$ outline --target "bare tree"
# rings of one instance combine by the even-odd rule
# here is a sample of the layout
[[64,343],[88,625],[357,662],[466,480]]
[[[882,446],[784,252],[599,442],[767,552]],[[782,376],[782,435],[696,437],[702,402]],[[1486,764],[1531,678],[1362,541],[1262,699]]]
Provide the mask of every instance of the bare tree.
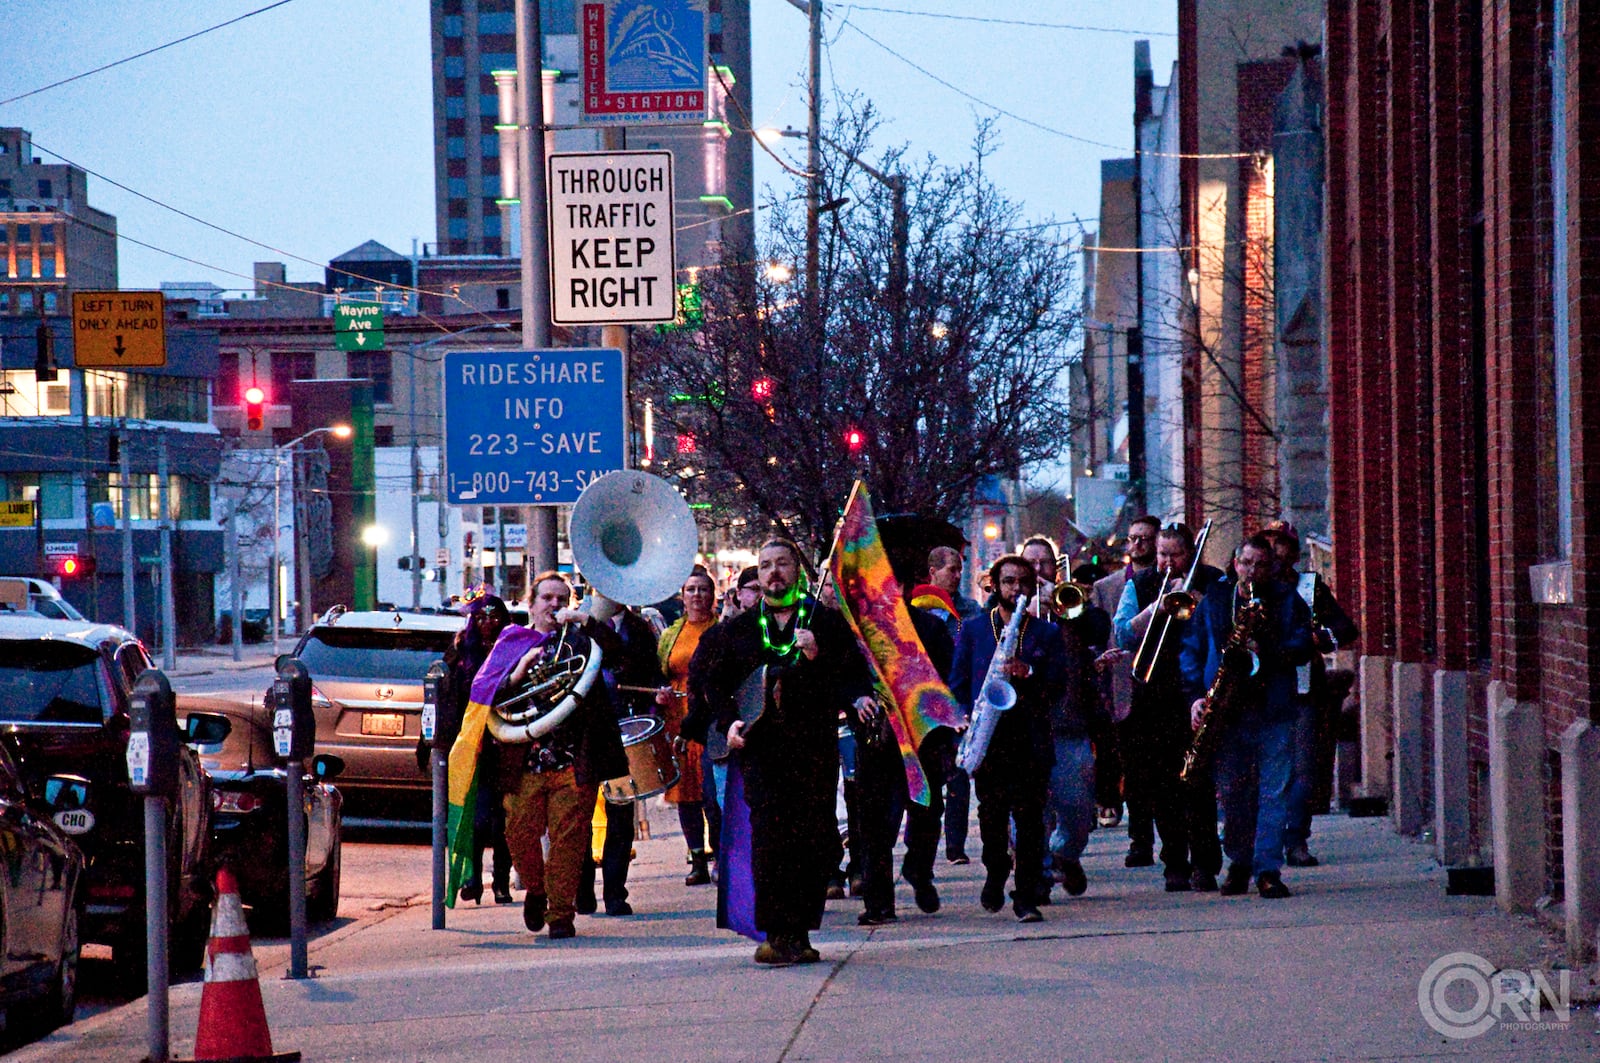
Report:
[[[1074,281],[1075,249],[1028,236],[1018,207],[989,181],[983,169],[993,141],[989,126],[979,126],[971,160],[952,168],[930,158],[914,164],[895,148],[864,170],[877,122],[869,105],[848,111],[824,136],[822,201],[830,206],[822,236],[815,307],[801,290],[805,219],[792,200],[770,199],[761,263],[729,260],[701,277],[704,322],[698,329],[647,338],[635,348],[635,382],[656,397],[663,421],[693,450],[666,455],[662,470],[692,477],[716,507],[710,517],[780,527],[817,553],[825,549],[853,478],[862,477],[876,494],[880,513],[909,513],[947,519],[964,509],[980,480],[1055,458],[1068,437],[1071,418],[1062,381],[1080,320]],[[898,227],[891,181],[904,180],[905,229]],[[904,286],[895,258],[904,253]]]

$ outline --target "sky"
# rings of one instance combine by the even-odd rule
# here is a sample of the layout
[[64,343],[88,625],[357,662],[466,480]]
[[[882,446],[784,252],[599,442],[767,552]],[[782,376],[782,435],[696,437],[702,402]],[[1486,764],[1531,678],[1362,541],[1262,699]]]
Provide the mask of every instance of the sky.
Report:
[[[154,288],[164,281],[208,280],[226,289],[248,288],[254,261],[285,261],[290,280],[321,280],[325,262],[371,238],[403,253],[435,240],[428,0],[291,0],[225,28],[80,80],[0,106],[0,125],[29,129],[45,162],[52,151],[107,179],[90,178],[89,203],[118,217],[121,287]],[[884,115],[879,141],[956,165],[968,159],[978,118],[999,111],[1000,145],[988,168],[996,184],[1034,221],[1080,219],[1093,232],[1101,159],[1130,155],[1133,41],[1150,39],[1157,84],[1166,83],[1176,52],[1175,0],[1050,0],[1006,4],[948,0],[882,0],[869,5],[832,3],[825,8],[824,107],[839,93],[859,93]],[[6,64],[0,65],[0,101],[265,7],[274,0],[213,0],[203,5],[156,0],[4,0]],[[752,0],[754,118],[758,126],[805,126],[806,17],[785,0]],[[270,247],[225,235],[114,186],[109,181]],[[758,150],[757,185],[761,187],[790,180]]]

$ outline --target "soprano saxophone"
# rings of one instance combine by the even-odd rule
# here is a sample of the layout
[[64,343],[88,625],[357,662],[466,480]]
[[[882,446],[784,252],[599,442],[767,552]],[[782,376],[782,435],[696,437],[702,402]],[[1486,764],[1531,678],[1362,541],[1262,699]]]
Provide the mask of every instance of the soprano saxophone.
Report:
[[1185,754],[1179,776],[1181,782],[1196,784],[1213,762],[1219,743],[1222,726],[1238,714],[1243,683],[1259,670],[1259,657],[1246,646],[1265,615],[1265,606],[1255,595],[1252,584],[1244,584],[1243,590],[1247,600],[1236,609],[1233,629],[1222,650],[1220,664],[1206,695],[1190,747]]

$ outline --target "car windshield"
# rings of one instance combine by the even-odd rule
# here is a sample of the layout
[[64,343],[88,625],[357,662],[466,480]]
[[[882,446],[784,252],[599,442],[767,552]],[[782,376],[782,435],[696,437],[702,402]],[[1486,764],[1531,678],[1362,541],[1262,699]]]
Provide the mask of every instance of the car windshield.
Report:
[[449,630],[390,630],[330,627],[313,631],[297,654],[314,679],[323,676],[420,683],[432,663],[442,657],[453,636]]
[[105,702],[100,676],[99,656],[93,649],[71,643],[54,641],[0,640],[0,720],[8,722],[103,723]]
[[31,608],[50,619],[73,620],[82,620],[85,618],[76,609],[63,599],[54,599],[40,595],[33,597]]

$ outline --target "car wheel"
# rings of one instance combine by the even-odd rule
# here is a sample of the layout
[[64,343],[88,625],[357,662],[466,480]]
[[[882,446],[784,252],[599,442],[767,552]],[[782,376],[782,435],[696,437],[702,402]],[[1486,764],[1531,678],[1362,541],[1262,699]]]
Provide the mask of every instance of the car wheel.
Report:
[[41,1022],[45,1024],[42,1033],[71,1023],[75,1017],[77,998],[77,982],[81,945],[79,933],[80,913],[75,899],[68,907],[62,926],[60,959],[40,1015]]
[[324,868],[316,877],[312,896],[308,900],[308,921],[315,922],[327,921],[336,919],[341,885],[342,843],[336,830],[329,856]]

